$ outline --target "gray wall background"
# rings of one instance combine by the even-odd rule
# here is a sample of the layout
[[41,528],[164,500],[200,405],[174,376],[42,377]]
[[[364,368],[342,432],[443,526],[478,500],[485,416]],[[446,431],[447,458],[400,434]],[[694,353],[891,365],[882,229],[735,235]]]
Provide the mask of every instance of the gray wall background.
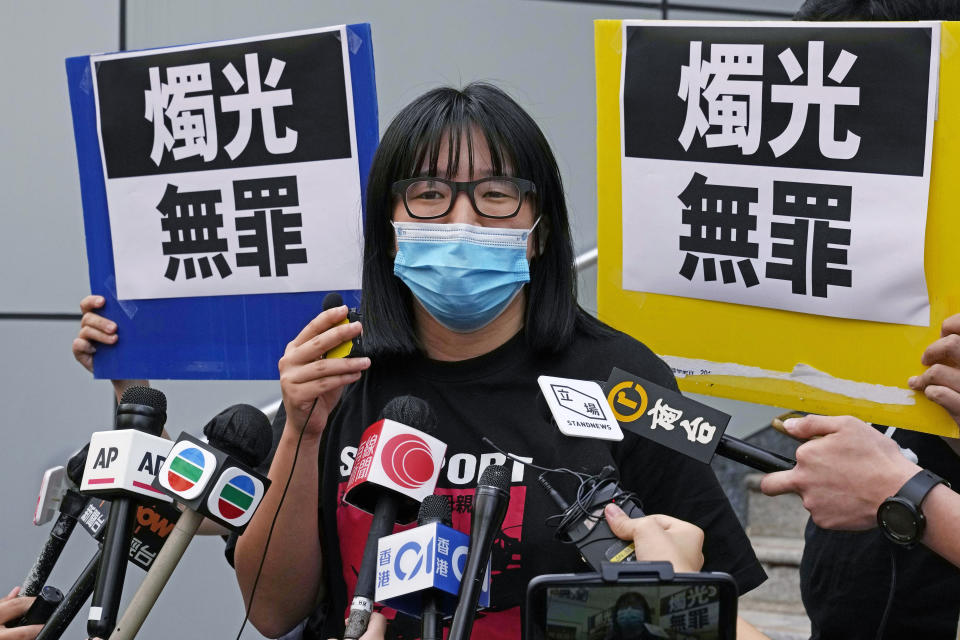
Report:
[[[0,58],[6,62],[7,86],[0,96],[0,186],[5,199],[0,224],[0,350],[6,363],[0,372],[4,436],[0,450],[0,500],[7,505],[0,529],[0,588],[4,593],[21,581],[50,530],[30,523],[43,470],[62,463],[95,431],[111,427],[112,397],[108,382],[96,381],[71,359],[70,346],[79,325],[74,319],[37,319],[37,314],[72,314],[89,289],[74,146],[63,61],[66,56],[116,51],[121,43],[119,2],[44,0],[35,2],[5,2],[0,9]],[[126,49],[136,49],[239,37],[351,22],[372,23],[381,131],[400,107],[431,87],[487,79],[505,88],[534,116],[553,145],[565,179],[578,253],[596,246],[595,107],[592,19],[661,18],[660,8],[549,0],[345,0],[264,2],[224,0],[147,2],[143,0],[126,3]],[[223,560],[221,540],[195,539],[139,637],[234,638],[244,611],[232,572]],[[240,382],[158,381],[170,404],[168,430],[195,432],[221,408],[240,401],[262,406],[278,397],[278,384],[270,381]],[[753,19],[762,11],[793,11],[801,0],[699,0],[703,10],[669,9],[671,19]],[[92,540],[77,530],[49,582],[66,591],[95,550]],[[744,435],[767,423],[776,409],[710,399],[711,403],[736,415],[730,432]],[[595,310],[595,270],[581,277],[582,304]],[[85,609],[64,637],[85,637]],[[131,567],[125,591],[128,600],[144,574]],[[734,7],[735,15],[710,10]],[[244,638],[261,637],[249,627]]]

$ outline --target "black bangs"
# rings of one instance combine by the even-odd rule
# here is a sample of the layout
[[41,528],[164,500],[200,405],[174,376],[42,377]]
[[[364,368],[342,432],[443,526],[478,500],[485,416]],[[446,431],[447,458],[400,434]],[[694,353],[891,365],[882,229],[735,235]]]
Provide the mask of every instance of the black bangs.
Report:
[[[525,321],[525,341],[536,352],[560,352],[571,342],[576,326],[592,334],[603,329],[599,323],[586,322],[576,302],[576,280],[573,251],[562,181],[553,152],[538,125],[511,97],[491,83],[471,83],[461,90],[445,87],[426,92],[401,110],[385,131],[373,159],[367,182],[362,300],[365,351],[374,356],[409,355],[418,352],[411,291],[392,273],[395,241],[391,223],[393,210],[397,203],[392,193],[393,182],[424,174],[451,179],[460,170],[461,145],[467,144],[468,172],[473,176],[475,154],[484,143],[489,150],[492,173],[528,179],[535,184],[535,214],[541,218],[533,239],[540,251],[531,261]],[[446,146],[446,157],[439,157]]]
[[[482,100],[464,90],[440,89],[437,97],[442,99],[427,104],[428,108],[417,121],[417,127],[405,133],[412,153],[406,154],[397,168],[402,179],[422,175],[452,178],[460,169],[462,145],[467,144],[468,173],[474,176],[474,159],[478,144],[485,144],[489,151],[492,171],[496,175],[504,175],[517,172],[515,168],[508,171],[506,167],[515,167],[515,150],[521,141],[512,139],[502,130],[502,123],[492,114]],[[441,152],[445,146],[448,153],[441,159]],[[483,138],[477,141],[478,134]]]

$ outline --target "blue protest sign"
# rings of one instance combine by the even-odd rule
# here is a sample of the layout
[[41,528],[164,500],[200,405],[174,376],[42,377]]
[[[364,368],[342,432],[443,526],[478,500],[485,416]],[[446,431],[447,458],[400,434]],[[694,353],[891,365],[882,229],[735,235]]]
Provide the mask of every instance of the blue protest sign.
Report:
[[66,63],[80,174],[91,291],[108,299],[102,314],[118,324],[118,344],[99,347],[93,364],[98,378],[274,379],[285,345],[321,310],[324,294],[336,290],[351,307],[359,303],[363,202],[367,172],[379,137],[372,46],[368,23],[229,41],[68,59]]

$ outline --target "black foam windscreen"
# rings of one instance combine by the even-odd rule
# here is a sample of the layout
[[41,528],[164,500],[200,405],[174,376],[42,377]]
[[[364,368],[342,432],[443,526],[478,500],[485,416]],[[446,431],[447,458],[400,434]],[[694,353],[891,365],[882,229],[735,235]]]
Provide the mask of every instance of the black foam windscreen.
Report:
[[167,406],[167,401],[164,393],[156,389],[143,386],[132,386],[125,390],[118,404],[135,404],[148,406],[165,413]]
[[89,441],[68,460],[66,467],[66,474],[69,479],[74,485],[79,487],[81,483],[88,453],[89,447]]
[[439,522],[451,527],[452,522],[452,512],[450,502],[446,496],[432,494],[425,497],[420,507],[418,515],[418,525],[428,524],[434,522]]
[[337,307],[342,306],[344,303],[343,299],[340,293],[336,292],[329,292],[324,298],[322,302],[322,309],[325,311]]
[[430,434],[436,433],[438,420],[427,402],[415,396],[406,395],[393,398],[385,405],[380,415],[380,419],[389,419]]
[[238,404],[230,407],[219,413],[203,428],[203,432],[212,445],[235,456],[249,466],[256,467],[262,463],[269,453],[272,446],[272,432],[269,420],[261,410],[246,404]]
[[478,486],[482,485],[491,486],[504,491],[508,491],[510,483],[510,473],[505,465],[490,465],[482,473],[478,482]]

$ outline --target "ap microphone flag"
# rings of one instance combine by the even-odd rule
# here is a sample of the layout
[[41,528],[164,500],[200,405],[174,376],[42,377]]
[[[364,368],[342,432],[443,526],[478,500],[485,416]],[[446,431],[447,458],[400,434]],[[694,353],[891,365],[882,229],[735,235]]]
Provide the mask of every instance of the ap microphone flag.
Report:
[[400,496],[397,521],[402,523],[415,521],[420,503],[425,497],[433,493],[446,449],[446,444],[428,434],[390,419],[383,419],[369,426],[362,436],[344,498],[345,502],[370,513],[374,512],[377,499],[384,488]]

